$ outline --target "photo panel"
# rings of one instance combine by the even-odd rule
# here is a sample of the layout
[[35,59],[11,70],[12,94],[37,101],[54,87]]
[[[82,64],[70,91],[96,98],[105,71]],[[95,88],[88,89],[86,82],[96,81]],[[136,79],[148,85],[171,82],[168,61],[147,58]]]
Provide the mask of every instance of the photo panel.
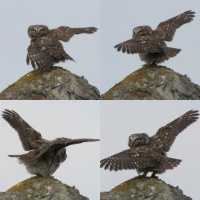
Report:
[[[1,2],[4,5],[0,7],[1,17],[0,22],[2,27],[1,36],[1,47],[0,51],[3,56],[1,58],[0,92],[1,92],[33,69],[31,63],[27,65],[26,60],[27,54],[27,50],[31,42],[28,32],[28,27],[32,25],[45,25],[51,30],[63,26],[68,26],[71,28],[76,28],[93,27],[100,29],[100,0],[89,0],[85,1],[77,0],[72,1],[61,0],[58,2],[51,0],[28,2],[24,0],[17,2],[11,0]],[[89,84],[98,88],[100,84],[100,32],[97,31],[93,34],[82,34],[74,35],[72,39],[68,42],[60,41],[63,46],[64,50],[75,62],[68,60],[54,64],[54,65],[70,71],[73,74],[75,74],[88,80]],[[47,52],[50,54],[53,52]]]
[[[30,126],[41,134],[44,139],[49,140],[53,140],[57,138],[65,138],[76,139],[83,138],[100,139],[100,102],[94,101],[46,101],[1,101],[0,109],[1,113],[6,109],[17,112]],[[74,186],[79,190],[80,194],[89,198],[90,199],[99,199],[100,178],[99,169],[100,141],[94,142],[87,142],[66,147],[67,158],[52,175],[56,179],[70,186]],[[28,172],[23,164],[20,164],[17,158],[8,157],[8,155],[18,155],[28,153],[23,148],[18,135],[16,131],[1,117],[0,120],[2,137],[0,142],[1,150],[0,158],[1,166],[1,191],[5,191],[20,182],[33,176]],[[19,128],[23,130],[23,125],[17,124]],[[25,134],[29,134],[26,131]]]
[[[162,127],[191,110],[196,110],[200,112],[200,101],[103,101],[101,104],[101,160],[128,149],[129,136],[132,134],[141,133],[146,133],[150,137],[154,135]],[[162,174],[156,174],[160,179],[175,187],[177,186],[182,190],[184,194],[193,198],[194,199],[198,199],[199,193],[197,181],[200,177],[197,172],[200,166],[200,162],[198,158],[198,152],[200,151],[199,142],[200,121],[198,120],[190,125],[177,136],[170,150],[167,154],[168,157],[183,160],[180,164],[172,170],[168,170]],[[124,182],[137,176],[138,176],[136,170],[126,170],[112,171],[101,169],[100,173],[101,175],[101,192],[107,192]],[[185,126],[183,121],[180,127]],[[146,176],[151,176],[150,171]],[[193,185],[191,188],[191,181]],[[126,155],[122,155],[123,158]]]
[[[194,20],[185,24],[179,28],[176,31],[172,41],[166,41],[166,46],[182,50],[175,56],[159,64],[171,69],[180,74],[188,76],[194,84],[199,84],[199,78],[198,76],[199,72],[198,61],[199,53],[198,49],[200,40],[198,35],[199,29],[200,15],[198,11],[200,1],[196,0],[189,1],[185,0],[172,1],[174,0],[165,1],[153,0],[149,1],[141,0],[127,0],[126,2],[119,0],[101,0],[101,90],[100,88],[101,94],[104,94],[113,87],[128,76],[145,65],[145,62],[141,60],[137,53],[134,54],[122,53],[122,49],[119,53],[114,47],[119,44],[132,39],[133,31],[134,28],[140,26],[150,26],[152,30],[155,30],[159,24],[180,14],[190,10],[195,12]],[[135,43],[135,48],[140,49],[140,45]],[[131,43],[127,44],[126,48],[131,47]],[[123,99],[126,99],[125,95]],[[109,100],[109,97],[105,98]],[[129,89],[127,85],[127,90]]]

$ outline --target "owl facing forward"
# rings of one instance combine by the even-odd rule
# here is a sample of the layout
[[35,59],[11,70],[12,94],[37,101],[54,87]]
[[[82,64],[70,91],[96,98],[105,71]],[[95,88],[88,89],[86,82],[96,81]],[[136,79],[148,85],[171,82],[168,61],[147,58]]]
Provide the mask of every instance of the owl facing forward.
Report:
[[115,47],[119,51],[123,50],[121,51],[124,53],[133,54],[138,53],[140,57],[140,59],[146,63],[148,65],[154,65],[163,62],[168,59],[177,55],[181,50],[181,49],[167,47],[165,41],[172,41],[175,33],[178,28],[183,25],[192,21],[195,16],[194,15],[195,12],[191,11],[187,11],[166,21],[160,23],[156,29],[154,30],[149,26],[139,26],[133,29],[133,35],[131,40],[128,40],[117,45]]
[[53,66],[55,63],[64,62],[67,60],[71,60],[74,61],[65,51],[61,42],[59,41],[68,42],[74,35],[83,33],[90,34],[91,34],[97,31],[97,28],[93,27],[81,28],[71,28],[67,26],[63,26],[53,29],[50,30],[47,26],[43,25],[33,25],[28,27],[28,34],[31,40],[31,43],[27,50],[28,50],[27,59],[26,57],[27,64],[31,63],[31,64],[34,69],[38,67],[43,69],[46,68]]
[[181,160],[167,157],[166,152],[168,152],[176,138],[176,136],[180,133],[186,128],[197,120],[199,115],[198,111],[191,110],[186,113],[158,130],[156,134],[150,137],[145,133],[133,134],[129,136],[129,140],[128,144],[130,149],[126,150],[104,159],[100,163],[100,167],[104,167],[104,169],[109,169],[110,171],[115,170],[113,171],[132,169],[137,169],[138,174],[143,173],[141,176],[146,176],[148,172],[153,172],[151,177],[156,178],[155,174],[160,174],[164,172],[169,169],[173,169],[175,167],[180,164]]

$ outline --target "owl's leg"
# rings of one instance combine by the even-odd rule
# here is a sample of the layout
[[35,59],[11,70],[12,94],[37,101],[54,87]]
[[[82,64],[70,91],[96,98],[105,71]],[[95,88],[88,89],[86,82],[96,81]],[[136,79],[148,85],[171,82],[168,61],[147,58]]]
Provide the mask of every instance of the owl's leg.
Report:
[[153,61],[151,64],[151,66],[157,66],[158,65],[156,61]]
[[145,64],[141,66],[145,67],[149,67],[151,65],[149,64]]
[[144,68],[147,67],[153,66],[153,64],[151,63],[144,63],[146,64],[142,65]]
[[138,178],[145,177],[146,177],[148,172],[149,171],[145,172],[142,174],[137,176]]
[[159,177],[154,175],[156,175],[156,172],[153,172],[151,176],[151,178],[159,179],[157,178]]

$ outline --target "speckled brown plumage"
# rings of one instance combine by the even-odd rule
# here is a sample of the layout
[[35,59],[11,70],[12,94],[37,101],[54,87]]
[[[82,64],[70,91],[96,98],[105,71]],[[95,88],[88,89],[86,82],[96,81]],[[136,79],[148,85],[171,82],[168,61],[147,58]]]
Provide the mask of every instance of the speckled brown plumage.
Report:
[[195,16],[194,15],[195,12],[191,11],[187,11],[166,21],[160,23],[156,29],[152,30],[150,26],[139,26],[133,29],[133,36],[131,40],[128,40],[117,45],[115,47],[118,51],[122,51],[124,53],[133,54],[138,53],[140,57],[140,59],[146,63],[147,65],[156,64],[163,62],[168,59],[177,55],[181,50],[182,49],[171,48],[166,45],[165,41],[172,41],[174,35],[177,29],[184,24],[191,22]]
[[17,131],[24,150],[29,151],[28,153],[20,155],[8,155],[11,157],[17,157],[21,163],[25,165],[27,170],[29,173],[42,176],[47,177],[51,175],[55,172],[62,162],[66,160],[67,156],[65,147],[76,144],[79,144],[85,142],[89,142],[100,141],[97,139],[82,139],[58,138],[50,141],[43,138],[40,133],[35,130],[14,111],[4,110],[2,116],[16,131]]
[[62,42],[67,42],[76,34],[86,33],[87,34],[91,34],[97,31],[97,28],[93,27],[81,28],[71,28],[67,26],[63,26],[53,29],[49,30],[48,26],[42,25],[33,25],[28,28],[28,34],[31,40],[31,44],[28,48],[28,52],[26,60],[28,65],[31,61],[31,64],[34,69],[38,67],[43,69],[49,67],[53,66],[56,63],[63,62],[67,60],[71,60],[74,61],[65,51],[62,44],[59,40],[64,41]]

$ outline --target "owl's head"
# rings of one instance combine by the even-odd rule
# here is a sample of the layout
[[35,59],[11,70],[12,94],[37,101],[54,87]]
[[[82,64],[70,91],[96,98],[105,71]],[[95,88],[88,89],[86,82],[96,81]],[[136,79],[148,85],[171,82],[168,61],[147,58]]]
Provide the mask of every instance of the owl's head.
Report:
[[48,33],[49,29],[47,26],[43,25],[31,25],[33,26],[29,26],[28,30],[28,34],[31,39],[37,39],[39,37],[46,35]]
[[141,133],[137,134],[133,134],[129,136],[129,140],[128,144],[130,148],[136,147],[139,146],[147,145],[149,142],[149,136],[145,133]]
[[142,36],[151,35],[153,31],[150,26],[137,26],[139,27],[135,27],[133,30],[133,37]]

